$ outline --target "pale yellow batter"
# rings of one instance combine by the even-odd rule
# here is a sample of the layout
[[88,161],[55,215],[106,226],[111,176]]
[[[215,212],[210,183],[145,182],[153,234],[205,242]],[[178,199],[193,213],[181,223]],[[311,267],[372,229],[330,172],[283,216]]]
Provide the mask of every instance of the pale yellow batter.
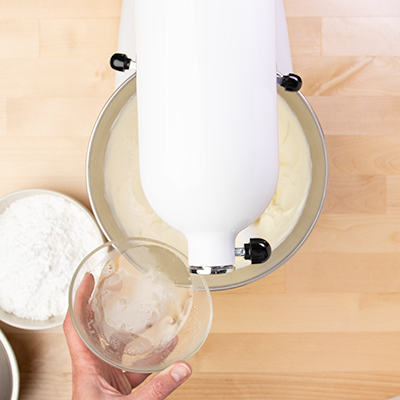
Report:
[[[140,182],[138,152],[137,111],[137,100],[135,94],[121,111],[113,125],[107,148],[104,165],[104,187],[105,195],[117,224],[127,237],[143,237],[152,238],[169,244],[187,255],[187,242],[184,235],[164,223],[153,211],[146,199]],[[301,215],[307,198],[311,182],[311,173],[312,165],[308,143],[298,119],[283,98],[278,95],[279,145],[280,169],[277,189],[274,198],[266,210],[258,220],[240,233],[236,241],[236,246],[241,247],[252,237],[260,237],[265,239],[271,244],[272,249],[276,249],[292,231]],[[238,259],[237,267],[248,265],[243,261]]]

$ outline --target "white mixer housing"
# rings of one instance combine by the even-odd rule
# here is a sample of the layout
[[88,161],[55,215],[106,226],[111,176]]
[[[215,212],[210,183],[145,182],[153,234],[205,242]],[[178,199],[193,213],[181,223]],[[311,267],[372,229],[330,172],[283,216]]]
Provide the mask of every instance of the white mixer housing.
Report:
[[136,0],[137,93],[138,97],[139,153],[142,186],[150,205],[162,220],[184,234],[188,241],[189,265],[205,267],[233,265],[235,258],[235,238],[238,233],[257,219],[269,204],[275,192],[279,170],[278,146],[274,0]]

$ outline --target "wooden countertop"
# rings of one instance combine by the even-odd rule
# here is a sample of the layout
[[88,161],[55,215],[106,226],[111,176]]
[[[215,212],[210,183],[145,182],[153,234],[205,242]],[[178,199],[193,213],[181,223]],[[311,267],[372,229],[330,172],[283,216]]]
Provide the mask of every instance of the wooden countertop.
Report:
[[[203,347],[191,361],[194,371],[193,377],[169,398],[176,399],[384,400],[400,394],[400,28],[400,2],[396,0],[285,0],[285,4],[295,72],[304,79],[303,92],[313,106],[325,132],[330,162],[330,181],[326,203],[316,227],[304,246],[286,265],[262,280],[242,288],[213,294],[215,313],[211,334]],[[85,158],[89,135],[98,114],[113,90],[114,75],[108,64],[110,55],[116,51],[121,0],[1,0],[0,6],[0,195],[27,188],[43,188],[61,191],[89,205],[85,184]],[[61,327],[45,331],[21,331],[1,323],[0,328],[5,332],[17,355],[21,373],[21,400],[71,399],[70,359]]]

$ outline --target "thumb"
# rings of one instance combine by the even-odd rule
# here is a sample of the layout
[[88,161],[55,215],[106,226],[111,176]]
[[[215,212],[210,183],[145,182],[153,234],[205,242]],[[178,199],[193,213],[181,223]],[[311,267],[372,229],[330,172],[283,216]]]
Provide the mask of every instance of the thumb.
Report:
[[154,375],[147,383],[126,398],[130,400],[163,400],[189,378],[192,373],[192,369],[188,363],[181,361],[173,364],[165,370]]

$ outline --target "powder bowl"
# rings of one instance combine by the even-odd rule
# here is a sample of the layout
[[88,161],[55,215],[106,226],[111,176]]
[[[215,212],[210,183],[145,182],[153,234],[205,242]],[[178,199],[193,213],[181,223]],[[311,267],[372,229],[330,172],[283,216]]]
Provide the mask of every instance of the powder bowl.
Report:
[[[0,308],[0,320],[10,325],[21,329],[36,330],[51,328],[62,324],[68,307],[68,289],[71,278],[80,261],[91,251],[105,241],[93,215],[80,203],[68,196],[57,192],[41,189],[29,189],[12,193],[0,198],[0,236],[2,240],[1,250],[2,264],[8,264],[0,272],[1,277]],[[71,237],[66,230],[75,225],[90,236],[90,244],[83,247],[78,236],[72,241],[68,241]],[[37,199],[52,199],[51,204]],[[38,219],[39,215],[46,215],[48,218]],[[33,202],[42,208],[32,207]],[[46,316],[38,318],[39,312]]]

